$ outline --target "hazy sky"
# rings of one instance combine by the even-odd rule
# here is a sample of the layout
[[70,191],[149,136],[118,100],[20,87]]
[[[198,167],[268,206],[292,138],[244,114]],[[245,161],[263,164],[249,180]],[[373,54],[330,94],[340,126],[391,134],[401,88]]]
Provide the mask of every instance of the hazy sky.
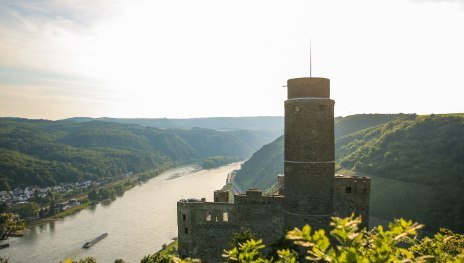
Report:
[[55,119],[77,116],[108,117],[168,117],[172,118],[222,116],[283,115],[283,102],[286,97],[286,79],[309,75],[309,42],[312,38],[313,76],[331,78],[332,98],[336,100],[336,115],[346,115],[358,113],[435,113],[464,112],[464,1],[378,0],[301,1],[245,0],[222,1],[216,0],[123,1],[113,0],[38,0],[20,1],[0,0],[0,116]]

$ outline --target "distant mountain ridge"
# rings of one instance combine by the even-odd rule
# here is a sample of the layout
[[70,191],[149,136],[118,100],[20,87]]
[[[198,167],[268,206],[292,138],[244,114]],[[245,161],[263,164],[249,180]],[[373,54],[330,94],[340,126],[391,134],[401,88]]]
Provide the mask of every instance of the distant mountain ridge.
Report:
[[251,130],[268,131],[272,132],[276,131],[282,134],[283,130],[283,116],[258,116],[254,117],[215,117],[195,118],[181,119],[159,118],[114,118],[104,117],[100,118],[78,117],[61,120],[63,121],[78,122],[101,121],[140,125],[161,128],[173,129],[188,128],[202,128],[218,130]]
[[[371,207],[370,211],[371,217],[387,220],[400,217],[409,218],[425,224],[429,230],[436,230],[440,225],[460,232],[464,232],[464,114],[418,116],[414,115],[355,115],[335,119],[335,148],[337,168],[353,171],[361,175],[372,176]],[[236,174],[235,181],[243,189],[254,187],[267,189],[275,185],[277,174],[283,174],[283,136],[264,146],[249,159]]]
[[0,118],[0,189],[7,189],[11,187],[34,185],[52,185],[63,182],[73,182],[92,179],[110,178],[129,172],[139,172],[167,165],[194,162],[200,162],[208,157],[222,156],[243,159],[248,157],[262,145],[271,141],[275,138],[269,132],[256,130],[250,131],[241,130],[219,131],[211,129],[198,128],[184,129],[163,129],[130,124],[93,120],[84,122],[62,121],[34,120],[11,118]]

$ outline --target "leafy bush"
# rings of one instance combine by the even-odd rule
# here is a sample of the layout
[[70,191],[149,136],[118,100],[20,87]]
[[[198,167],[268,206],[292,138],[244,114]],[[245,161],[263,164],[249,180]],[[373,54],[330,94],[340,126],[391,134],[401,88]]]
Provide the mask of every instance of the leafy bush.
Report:
[[20,219],[19,215],[12,213],[0,213],[0,240],[3,240],[8,238],[10,234],[16,232],[21,231],[25,229],[25,225],[24,220]]
[[285,248],[278,251],[278,260],[273,260],[265,257],[262,252],[265,247],[261,240],[248,240],[225,252],[224,256],[228,262],[267,263],[273,262],[284,263],[296,263],[301,252],[305,262],[406,262],[464,262],[464,235],[455,234],[448,230],[442,230],[432,238],[426,237],[421,240],[417,239],[418,230],[424,226],[403,219],[393,220],[385,230],[381,225],[371,230],[360,229],[361,217],[352,217],[344,218],[332,217],[331,229],[329,237],[322,228],[314,232],[308,224],[301,229],[296,228],[286,234],[286,238],[292,241],[297,246],[296,250]]

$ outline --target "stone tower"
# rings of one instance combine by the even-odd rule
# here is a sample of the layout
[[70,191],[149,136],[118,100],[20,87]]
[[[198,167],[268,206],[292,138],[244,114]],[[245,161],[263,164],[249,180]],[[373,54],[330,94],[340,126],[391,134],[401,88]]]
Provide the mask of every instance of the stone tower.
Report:
[[308,224],[315,229],[323,228],[327,229],[333,212],[333,197],[335,164],[334,145],[334,102],[330,97],[330,80],[325,78],[297,78],[288,80],[287,84],[288,92],[288,98],[285,102],[285,139],[284,168],[285,172],[284,181],[284,206],[285,228],[290,229]]
[[267,244],[278,243],[287,230],[308,224],[314,229],[328,229],[331,216],[346,217],[354,213],[363,217],[363,226],[368,227],[370,184],[370,178],[366,177],[335,175],[334,122],[334,101],[330,99],[330,79],[320,78],[298,78],[288,80],[288,98],[285,102],[285,175],[279,177],[279,195],[266,196],[258,189],[250,189],[244,194],[234,194],[233,202],[226,191],[214,191],[214,202],[208,202],[204,199],[184,199],[177,202],[178,240],[178,252],[181,257],[199,258],[206,263],[223,262],[222,254],[230,240],[231,235],[243,229],[249,229]]

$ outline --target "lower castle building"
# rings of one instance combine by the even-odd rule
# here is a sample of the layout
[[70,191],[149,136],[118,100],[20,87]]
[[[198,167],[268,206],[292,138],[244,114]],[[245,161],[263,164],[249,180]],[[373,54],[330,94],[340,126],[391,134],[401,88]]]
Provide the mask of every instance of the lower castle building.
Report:
[[330,97],[330,80],[325,78],[299,78],[287,80],[288,98],[285,102],[285,134],[284,173],[283,180],[279,179],[282,188],[277,195],[265,196],[260,190],[250,189],[244,194],[236,194],[230,203],[228,191],[214,191],[214,202],[207,202],[203,199],[184,199],[177,202],[178,252],[181,257],[197,258],[209,263],[222,262],[223,249],[228,249],[232,234],[244,229],[249,229],[267,245],[273,244],[283,237],[286,231],[309,224],[316,229],[322,228],[328,229],[331,216],[345,217],[354,213],[362,216],[364,226],[368,227],[370,184],[370,178],[366,177],[335,175],[334,120],[334,102]]

